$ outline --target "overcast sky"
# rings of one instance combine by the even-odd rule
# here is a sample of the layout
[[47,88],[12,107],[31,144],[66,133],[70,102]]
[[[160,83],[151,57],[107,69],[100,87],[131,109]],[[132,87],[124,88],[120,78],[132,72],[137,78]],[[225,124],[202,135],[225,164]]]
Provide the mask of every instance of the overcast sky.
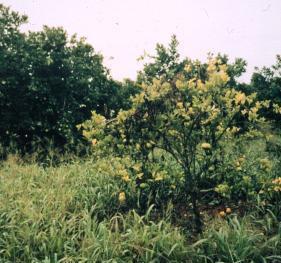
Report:
[[168,44],[172,34],[176,34],[180,43],[179,50],[182,56],[196,59],[205,60],[208,52],[228,54],[232,61],[236,57],[242,57],[248,61],[247,73],[243,76],[242,80],[248,82],[254,66],[269,66],[275,63],[276,54],[281,54],[281,0],[4,0],[0,0],[3,4],[11,6],[15,10],[28,15],[29,19],[29,24],[25,26],[23,30],[42,30],[42,25],[57,26],[63,26],[69,34],[79,33],[77,35],[86,37],[96,50],[102,53],[105,59],[105,64],[111,71],[113,77],[120,80],[126,77],[135,78],[137,72],[141,67],[141,63],[136,59],[145,52],[153,53],[156,43]]

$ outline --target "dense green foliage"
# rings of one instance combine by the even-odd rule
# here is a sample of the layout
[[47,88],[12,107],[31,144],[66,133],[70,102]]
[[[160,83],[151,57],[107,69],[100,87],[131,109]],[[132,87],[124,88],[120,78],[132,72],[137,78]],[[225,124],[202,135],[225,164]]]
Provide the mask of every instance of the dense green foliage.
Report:
[[[1,144],[6,147],[12,144],[23,152],[34,150],[37,146],[45,147],[52,141],[54,146],[61,148],[67,144],[72,149],[83,139],[75,126],[90,117],[92,109],[107,117],[112,117],[121,109],[127,109],[131,106],[130,97],[139,92],[141,83],[151,84],[154,79],[163,78],[170,82],[176,75],[183,75],[187,79],[198,78],[205,82],[207,76],[207,70],[208,64],[186,58],[182,60],[177,50],[178,42],[174,35],[168,48],[161,44],[156,45],[156,55],[143,57],[148,60],[138,75],[137,82],[126,80],[122,83],[114,81],[102,63],[102,56],[94,51],[93,47],[83,39],[78,39],[74,36],[68,37],[67,33],[61,28],[50,28],[45,26],[42,31],[37,32],[21,33],[21,24],[27,23],[27,18],[1,5],[0,10],[0,33],[1,37],[0,50],[0,128]],[[243,59],[236,59],[234,63],[230,63],[227,56],[219,54],[214,58],[221,65],[227,65],[226,71],[229,78],[228,82],[229,86],[248,92],[257,92],[259,100],[270,99],[274,103],[279,103],[278,95],[280,90],[280,57],[277,57],[277,64],[271,68],[265,68],[253,74],[251,85],[243,85],[237,82],[237,78],[245,71],[246,63]],[[275,119],[279,118],[272,104],[266,116]]]
[[21,25],[27,22],[27,18],[0,4],[0,156],[4,157],[0,164],[0,262],[42,262],[47,263],[70,262],[233,262],[281,262],[281,139],[279,125],[281,110],[280,92],[281,88],[280,74],[281,62],[279,55],[275,66],[255,71],[250,84],[241,83],[237,80],[246,69],[246,62],[242,59],[237,59],[232,63],[226,55],[208,55],[207,63],[179,57],[177,38],[173,36],[168,47],[158,43],[155,56],[146,55],[143,59],[147,59],[135,82],[129,79],[119,82],[112,79],[108,71],[103,65],[102,55],[95,52],[91,45],[75,36],[69,37],[64,29],[45,26],[41,31],[21,33]]
[[[142,91],[132,99],[134,105],[128,110],[119,112],[116,118],[108,120],[94,112],[91,120],[85,122],[82,127],[84,136],[108,152],[111,146],[117,155],[128,156],[140,164],[141,177],[139,174],[138,184],[145,184],[149,180],[163,180],[166,172],[161,170],[161,161],[156,171],[152,168],[156,162],[154,156],[160,149],[164,157],[170,155],[180,168],[185,187],[184,192],[191,200],[196,220],[198,231],[201,231],[201,221],[197,203],[201,198],[200,192],[204,190],[202,181],[209,182],[209,188],[213,188],[218,181],[213,179],[214,174],[220,174],[226,165],[225,158],[228,147],[233,140],[238,141],[242,138],[252,138],[258,135],[257,126],[262,124],[263,119],[259,118],[259,112],[262,107],[268,107],[268,102],[257,101],[255,94],[247,96],[243,93],[234,89],[230,85],[230,78],[227,74],[227,65],[223,62],[214,58],[210,58],[203,80],[198,76],[191,78],[177,73],[171,80],[165,75],[158,80],[154,79],[152,83],[142,84]],[[188,62],[183,70],[189,73],[192,67],[201,67],[195,62]],[[242,129],[238,126],[242,118],[248,128]],[[233,158],[241,158],[242,153],[240,149]]]
[[274,105],[281,104],[281,56],[277,54],[276,60],[276,64],[270,68],[264,67],[253,74],[250,87],[250,90],[257,92],[259,98],[271,100],[271,107],[263,113],[265,116],[280,123],[280,112],[275,110],[276,109]]
[[102,64],[102,56],[94,52],[93,48],[83,39],[78,39],[73,35],[70,39],[62,28],[50,28],[45,26],[42,31],[25,34],[20,32],[20,26],[27,21],[26,17],[18,14],[1,5],[0,10],[0,32],[1,38],[0,53],[0,129],[1,143],[6,146],[13,143],[22,150],[28,151],[37,144],[45,147],[51,139],[56,147],[62,147],[66,144],[74,146],[81,137],[77,131],[75,125],[89,118],[93,109],[106,116],[112,116],[121,108],[126,108],[128,103],[128,93],[136,91],[128,80],[124,86],[112,80],[107,70]]

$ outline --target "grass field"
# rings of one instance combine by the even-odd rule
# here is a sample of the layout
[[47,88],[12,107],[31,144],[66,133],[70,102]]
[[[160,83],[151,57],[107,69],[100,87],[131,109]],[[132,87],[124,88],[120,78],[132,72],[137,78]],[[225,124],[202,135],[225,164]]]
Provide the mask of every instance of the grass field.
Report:
[[[243,216],[237,216],[235,210],[225,218],[206,215],[207,223],[203,235],[195,235],[188,229],[176,223],[171,215],[178,212],[169,204],[164,211],[157,210],[152,206],[140,216],[138,209],[128,209],[117,200],[122,187],[118,180],[105,170],[101,170],[100,163],[93,160],[84,161],[53,167],[43,168],[36,164],[23,164],[15,156],[11,156],[8,160],[1,165],[0,176],[0,254],[1,262],[151,262],[279,262],[281,258],[281,225],[275,215],[269,211],[252,212]],[[137,194],[132,187],[131,192],[131,200],[137,200]]]

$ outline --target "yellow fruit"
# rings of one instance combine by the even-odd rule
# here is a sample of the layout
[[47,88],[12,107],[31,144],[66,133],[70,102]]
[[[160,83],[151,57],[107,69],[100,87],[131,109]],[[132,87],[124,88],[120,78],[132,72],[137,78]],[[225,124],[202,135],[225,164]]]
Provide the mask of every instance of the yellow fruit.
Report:
[[152,146],[151,143],[146,143],[146,147],[149,148],[153,147]]
[[125,192],[120,192],[118,198],[118,199],[120,203],[124,203],[126,199]]
[[140,189],[141,188],[143,189],[147,187],[147,184],[145,183],[141,183],[140,185]]
[[246,159],[244,157],[240,157],[238,160],[240,162],[242,162]]
[[207,150],[211,149],[211,144],[207,143],[202,143],[201,146],[202,149]]
[[220,211],[219,214],[220,217],[225,217],[226,215],[227,214],[223,211]]
[[229,214],[232,212],[231,208],[226,208],[226,213]]
[[178,108],[183,108],[183,103],[182,102],[178,102],[177,105]]

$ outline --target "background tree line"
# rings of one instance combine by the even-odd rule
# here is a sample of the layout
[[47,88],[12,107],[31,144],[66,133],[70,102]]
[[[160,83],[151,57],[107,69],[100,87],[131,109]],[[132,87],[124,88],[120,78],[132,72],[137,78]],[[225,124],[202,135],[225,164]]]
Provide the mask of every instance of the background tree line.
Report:
[[[69,37],[63,28],[52,28],[44,25],[42,31],[23,33],[20,29],[21,25],[28,22],[28,18],[0,4],[0,143],[4,149],[12,145],[22,153],[30,152],[38,147],[46,147],[52,142],[54,146],[60,149],[74,149],[78,143],[85,143],[81,132],[77,130],[76,125],[90,118],[92,110],[107,117],[115,116],[120,109],[128,109],[131,103],[129,98],[139,92],[142,83],[151,83],[154,78],[165,78],[169,80],[176,75],[185,74],[185,78],[190,79],[198,75],[203,81],[207,74],[207,64],[185,58],[181,60],[177,50],[178,42],[174,35],[168,47],[160,44],[156,45],[156,56],[148,56],[149,60],[138,74],[137,81],[127,79],[122,82],[115,81],[110,75],[109,71],[103,64],[103,58],[101,54],[95,52],[94,48],[83,38],[79,39],[75,36]],[[280,121],[280,117],[273,112],[274,103],[280,103],[281,97],[281,57],[277,56],[277,63],[270,68],[257,69],[253,76],[250,84],[239,83],[237,79],[246,69],[247,62],[242,59],[236,59],[232,64],[226,55],[217,54],[216,59],[227,65],[227,70],[230,85],[247,93],[257,92],[259,100],[264,100],[268,99],[272,101],[270,108],[263,114],[275,121]],[[190,65],[190,71],[183,70],[186,64]]]
[[52,140],[54,146],[59,147],[66,145],[73,145],[82,139],[75,126],[89,117],[93,109],[106,116],[114,115],[119,109],[127,107],[128,96],[136,91],[134,83],[128,80],[120,83],[112,79],[108,70],[104,67],[102,55],[95,52],[92,46],[83,39],[79,39],[75,36],[69,37],[63,28],[52,28],[45,26],[42,31],[24,33],[20,32],[20,26],[27,22],[27,17],[12,11],[1,4],[0,9],[0,128],[1,145],[8,146],[12,143],[19,149],[23,151],[30,151],[32,146],[37,145],[45,146],[48,141]]

